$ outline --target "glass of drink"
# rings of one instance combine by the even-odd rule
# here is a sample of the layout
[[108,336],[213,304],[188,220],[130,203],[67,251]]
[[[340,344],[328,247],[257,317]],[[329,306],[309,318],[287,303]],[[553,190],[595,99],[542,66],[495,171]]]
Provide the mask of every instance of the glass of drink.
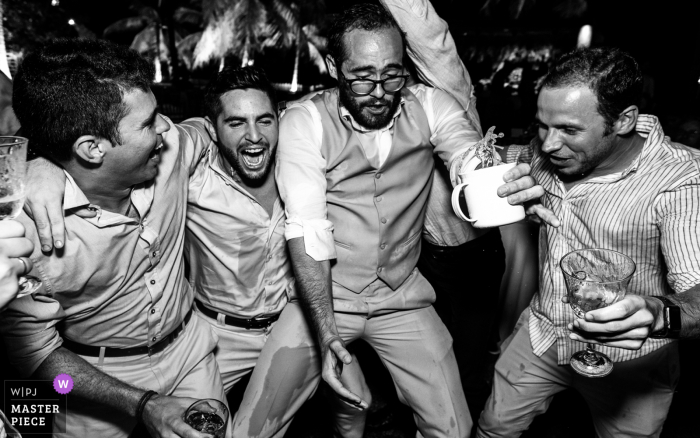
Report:
[[[25,200],[25,180],[28,139],[22,137],[8,136],[0,136],[0,220],[13,219],[20,214]],[[41,281],[35,277],[23,276],[19,278],[19,298],[36,292],[41,287]]]
[[215,399],[202,399],[192,404],[186,411],[184,415],[184,421],[194,429],[203,433],[209,434],[216,438],[224,438],[226,432],[226,428],[229,415],[229,412],[225,404]]
[[[565,279],[569,302],[574,313],[579,318],[584,318],[586,312],[611,305],[623,298],[629,283],[636,268],[634,261],[627,256],[616,251],[601,249],[585,249],[570,252],[561,259],[560,264]],[[586,349],[575,353],[571,356],[570,364],[575,371],[587,377],[604,377],[612,371],[613,363],[605,354],[595,351],[592,345],[588,344]]]

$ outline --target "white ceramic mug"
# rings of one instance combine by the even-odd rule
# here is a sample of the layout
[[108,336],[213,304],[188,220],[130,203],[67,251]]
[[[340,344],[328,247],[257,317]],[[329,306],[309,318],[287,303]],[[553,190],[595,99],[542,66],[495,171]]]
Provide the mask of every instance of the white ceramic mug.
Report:
[[[473,224],[474,228],[485,228],[496,227],[516,222],[525,218],[525,213],[523,205],[512,205],[508,203],[507,198],[498,197],[497,188],[504,184],[503,175],[509,170],[515,167],[517,163],[512,163],[468,171],[459,174],[462,182],[453,189],[452,198],[452,205],[455,212],[458,217]],[[462,211],[459,204],[459,194],[463,190],[471,218],[467,217]]]

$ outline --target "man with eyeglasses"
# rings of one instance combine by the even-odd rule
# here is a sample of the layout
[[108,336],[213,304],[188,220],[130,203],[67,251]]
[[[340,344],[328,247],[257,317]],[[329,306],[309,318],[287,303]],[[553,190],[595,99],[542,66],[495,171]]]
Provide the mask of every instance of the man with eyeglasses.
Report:
[[[466,437],[472,424],[460,381],[450,335],[431,305],[435,296],[432,287],[416,269],[427,199],[432,179],[434,153],[438,154],[455,176],[465,151],[481,138],[457,101],[446,93],[420,84],[404,88],[407,77],[403,62],[405,45],[402,33],[391,15],[381,6],[362,4],[347,9],[331,27],[327,62],[331,76],[337,79],[340,86],[290,106],[281,120],[276,175],[287,216],[285,232],[301,298],[318,338],[322,357],[322,377],[346,403],[360,411],[368,407],[367,392],[358,364],[345,348],[345,344],[361,337],[375,349],[393,377],[400,399],[414,410],[415,423],[424,437]],[[520,165],[507,176],[510,182],[499,189],[514,205],[542,196],[543,192],[528,175],[530,166]]]

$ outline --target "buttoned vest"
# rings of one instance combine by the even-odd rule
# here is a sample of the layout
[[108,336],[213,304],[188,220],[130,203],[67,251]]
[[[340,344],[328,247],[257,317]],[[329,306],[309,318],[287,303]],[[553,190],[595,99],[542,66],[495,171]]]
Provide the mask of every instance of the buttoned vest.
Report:
[[378,277],[395,290],[407,279],[418,261],[426,204],[432,182],[433,162],[433,148],[430,142],[430,130],[427,117],[421,105],[410,91],[403,89],[401,95],[404,100],[400,115],[395,119],[391,149],[385,161],[379,168],[375,168],[368,159],[357,135],[350,123],[340,115],[337,88],[319,94],[312,99],[321,116],[323,131],[321,152],[326,161],[327,200],[328,218],[334,225],[334,238],[338,260],[332,265],[332,280],[358,294]]

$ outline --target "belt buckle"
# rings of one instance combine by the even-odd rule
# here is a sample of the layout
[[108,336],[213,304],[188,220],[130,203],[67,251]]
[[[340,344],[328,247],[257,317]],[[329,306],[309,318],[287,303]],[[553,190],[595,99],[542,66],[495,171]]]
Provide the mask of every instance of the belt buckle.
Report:
[[[256,329],[260,329],[265,328],[270,326],[269,320],[271,318],[258,319],[258,317],[254,317],[247,320],[246,321],[246,330]],[[253,324],[258,323],[264,324],[265,325],[261,326],[254,327]]]
[[253,325],[253,323],[259,321],[255,318],[257,317],[255,317],[246,320],[246,330],[250,330],[254,328]]

